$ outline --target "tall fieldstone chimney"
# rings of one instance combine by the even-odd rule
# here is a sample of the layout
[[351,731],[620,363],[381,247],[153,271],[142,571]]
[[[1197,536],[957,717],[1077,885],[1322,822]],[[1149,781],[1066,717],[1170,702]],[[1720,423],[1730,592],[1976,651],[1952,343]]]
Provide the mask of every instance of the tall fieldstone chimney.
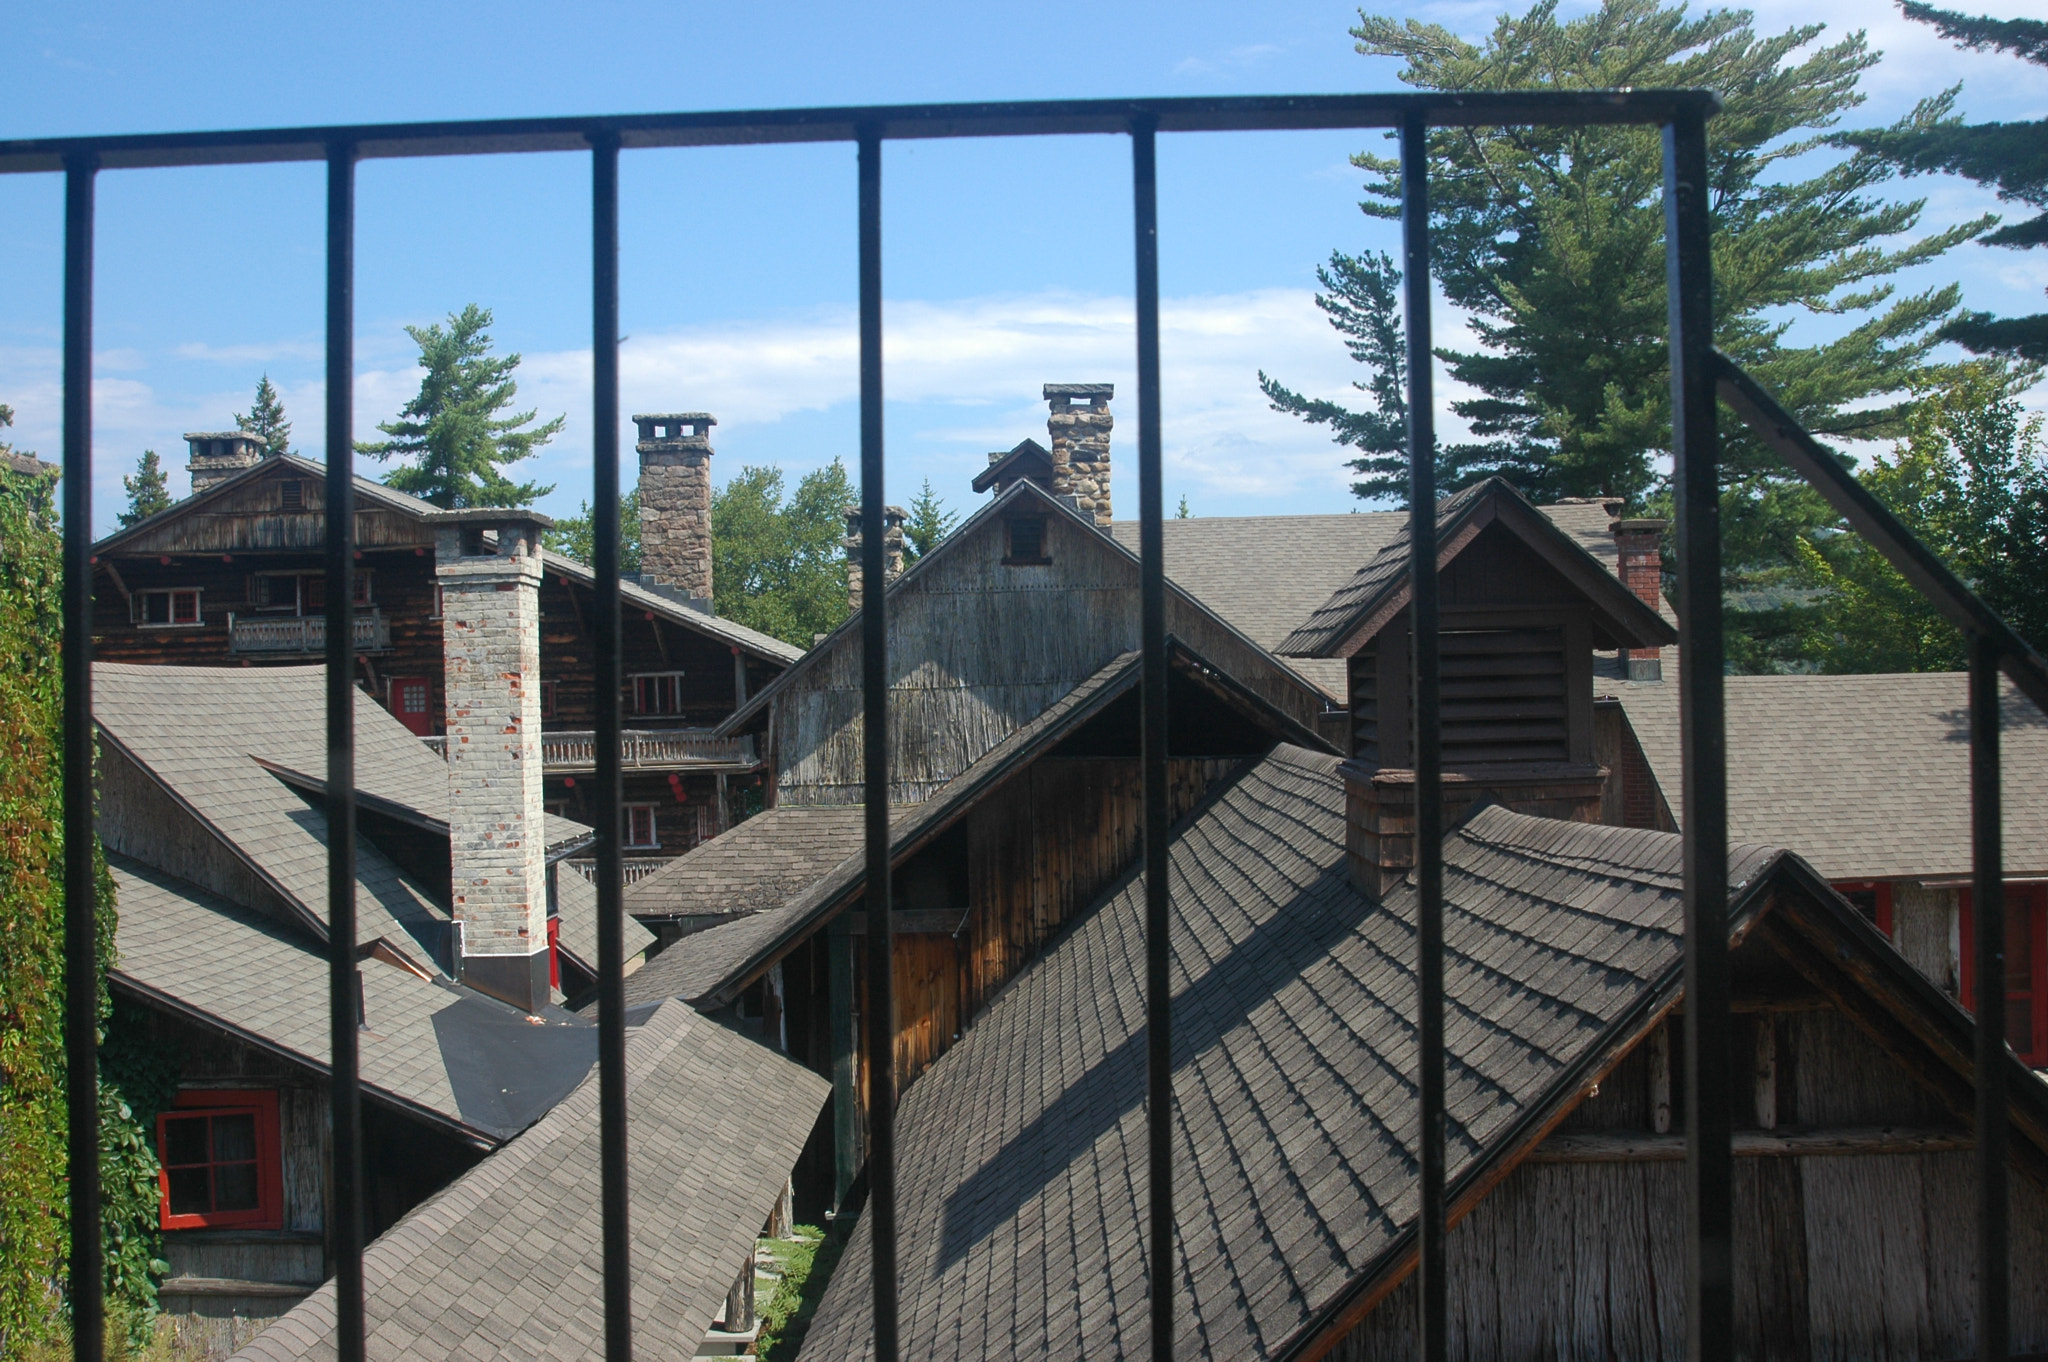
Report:
[[[864,539],[861,508],[849,505],[843,513],[847,534],[844,540],[849,610],[860,611],[864,598],[864,583],[861,559]],[[892,583],[904,570],[904,527],[908,513],[901,507],[892,505],[884,507],[884,562],[885,582]]]
[[1112,384],[1069,384],[1047,383],[1042,393],[1049,406],[1048,428],[1052,446],[1054,495],[1072,495],[1080,511],[1093,515],[1097,525],[1107,530],[1111,523],[1111,432],[1114,422],[1107,406],[1114,394]]
[[[1653,610],[1663,610],[1661,539],[1670,522],[1662,519],[1617,519],[1609,526],[1618,548],[1620,577],[1624,585]],[[1652,648],[1625,650],[1627,677],[1633,681],[1661,681],[1661,650]]]
[[708,432],[716,420],[706,412],[633,415],[639,433],[636,447],[640,460],[641,583],[709,613],[713,593],[711,449]]
[[239,430],[221,432],[190,432],[183,434],[190,450],[188,465],[192,494],[198,495],[267,458],[267,442],[263,437]]
[[453,909],[458,935],[452,953],[455,972],[468,985],[534,1014],[550,1001],[541,737],[540,636],[541,533],[553,520],[529,509],[487,508],[436,512],[427,517],[435,536],[437,580],[441,586]]

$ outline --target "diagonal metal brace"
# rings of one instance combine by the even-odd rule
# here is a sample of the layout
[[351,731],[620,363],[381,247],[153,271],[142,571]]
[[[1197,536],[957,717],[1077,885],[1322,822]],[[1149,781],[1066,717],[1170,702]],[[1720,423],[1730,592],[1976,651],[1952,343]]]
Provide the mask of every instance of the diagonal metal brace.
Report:
[[2048,664],[1860,482],[1836,456],[1822,446],[1753,379],[1725,354],[1715,351],[1718,395],[1775,451],[1902,574],[1948,620],[1969,635],[1981,637],[1995,646],[2003,672],[2044,711],[2048,711]]

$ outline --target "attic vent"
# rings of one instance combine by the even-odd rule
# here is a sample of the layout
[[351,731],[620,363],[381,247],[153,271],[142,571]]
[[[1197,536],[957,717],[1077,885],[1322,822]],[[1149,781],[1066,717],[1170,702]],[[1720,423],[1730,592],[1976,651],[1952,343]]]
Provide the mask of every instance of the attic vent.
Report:
[[1042,517],[1015,517],[1007,520],[1007,553],[1003,561],[1005,565],[1044,565],[1050,562],[1044,551],[1046,522]]
[[280,484],[283,509],[290,511],[302,510],[304,506],[303,483],[298,480],[283,480]]
[[1441,643],[1442,742],[1445,767],[1501,762],[1562,762],[1569,761],[1567,683],[1563,630],[1554,628],[1445,631]]

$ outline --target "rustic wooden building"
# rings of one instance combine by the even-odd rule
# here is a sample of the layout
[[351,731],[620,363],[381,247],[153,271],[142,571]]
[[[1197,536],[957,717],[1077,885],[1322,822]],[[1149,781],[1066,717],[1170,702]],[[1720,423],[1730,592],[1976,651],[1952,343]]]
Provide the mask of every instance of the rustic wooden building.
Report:
[[[114,662],[244,668],[299,665],[320,660],[324,646],[324,467],[290,455],[266,458],[245,436],[232,461],[195,478],[195,495],[98,543],[94,552],[96,656]],[[761,799],[757,757],[747,739],[714,738],[710,730],[799,657],[799,649],[711,614],[708,588],[691,595],[653,573],[621,585],[629,856],[648,866],[708,839]],[[358,684],[415,734],[433,744],[445,732],[446,696],[440,585],[430,504],[360,477],[356,485]],[[548,552],[541,587],[543,752],[549,806],[568,817],[587,816],[587,775],[594,770],[594,642],[588,619],[593,578],[587,566]],[[227,436],[193,435],[196,468],[202,447],[233,442]]]
[[[1284,746],[1225,781],[1181,827],[1173,851],[1178,1256],[1176,1357],[1411,1357],[1415,1189],[1413,888],[1377,900],[1354,887],[1346,867],[1347,795],[1338,759]],[[1682,1355],[1682,1148],[1674,1127],[1673,1029],[1683,1025],[1680,842],[1671,834],[1527,817],[1492,805],[1471,814],[1445,844],[1453,1358],[1674,1358]],[[1971,1352],[1971,1022],[1791,852],[1745,845],[1733,852],[1731,914],[1740,1028],[1757,1077],[1737,1103],[1738,1328],[1744,1356],[1942,1359]],[[931,1359],[1145,1354],[1142,878],[1135,868],[1018,975],[965,1037],[906,1092],[897,1122],[903,1349]],[[2032,1288],[2048,1270],[2048,1085],[2012,1064],[2014,1348],[2048,1347],[2048,1296]],[[865,1233],[859,1229],[818,1314],[804,1356],[865,1357],[870,1301]]]
[[[299,1306],[328,1274],[326,836],[321,780],[305,773],[324,770],[324,681],[321,667],[231,669],[99,664],[94,671],[101,775],[99,831],[114,875],[119,924],[111,983],[122,1028],[144,1037],[178,1073],[176,1099],[157,1119],[166,1261],[162,1302],[187,1342],[219,1356]],[[416,1250],[442,1233],[407,1218],[416,1206],[465,1174],[496,1183],[497,1211],[560,1221],[569,1236],[582,1200],[595,1201],[595,1162],[576,1178],[524,1187],[498,1152],[521,1147],[527,1128],[594,1085],[595,1026],[559,1006],[518,1009],[464,982],[449,897],[462,853],[450,843],[448,766],[366,696],[357,707],[357,765],[362,817],[356,856],[368,1227],[377,1235],[404,1221]],[[725,1120],[723,1088],[703,1082],[705,1065],[749,1073],[762,1098],[748,1112],[758,1142],[733,1151],[732,1182],[672,1225],[655,1251],[678,1279],[661,1317],[681,1333],[704,1334],[813,1125],[826,1086],[780,1057],[713,1024],[673,1022],[694,1057],[653,1061],[635,1079],[643,1106],[634,1141],[657,1148],[647,1117],[700,1126]],[[557,874],[547,950],[561,1003],[586,993],[596,953],[595,892],[579,875]],[[550,817],[545,835],[557,857],[586,842],[589,829]],[[665,1211],[696,1192],[649,1178]],[[634,964],[653,938],[629,921],[625,947]],[[562,1296],[563,1328],[597,1308]],[[594,1138],[595,1121],[576,1117],[561,1138]],[[474,1224],[449,1227],[475,1253]]]

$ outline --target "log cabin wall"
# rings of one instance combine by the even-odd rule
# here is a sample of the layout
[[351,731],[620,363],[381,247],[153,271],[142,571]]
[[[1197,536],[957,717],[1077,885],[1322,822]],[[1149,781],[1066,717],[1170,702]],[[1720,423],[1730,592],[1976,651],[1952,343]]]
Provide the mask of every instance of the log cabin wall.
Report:
[[[1736,1110],[1735,1206],[1738,1357],[1761,1359],[1869,1359],[1935,1362],[1974,1354],[1974,1156],[1956,1118],[1847,1017],[1809,1000],[1783,998],[1783,1010],[1738,1014],[1739,1073],[1752,1077]],[[1675,1029],[1665,1026],[1636,1048],[1545,1144],[1453,1228],[1447,1243],[1452,1359],[1680,1359],[1684,1356],[1682,1136],[1682,1115]],[[2013,1348],[2015,1355],[2048,1349],[2048,1188],[2017,1161],[2011,1169]],[[1339,1362],[1390,1362],[1414,1356],[1414,1282],[1405,1280],[1327,1355]],[[1832,1153],[1790,1154],[1773,1136],[1833,1139]],[[1761,1126],[1765,1106],[1774,1107],[1775,1132]]]
[[[1009,563],[1005,515],[993,513],[927,560],[890,597],[890,667],[895,717],[891,739],[891,799],[917,803],[1120,654],[1138,648],[1138,567],[1103,534],[1037,502],[1028,492],[1005,503],[1018,516],[1043,520],[1043,563]],[[774,700],[769,721],[779,804],[851,804],[862,799],[861,649],[856,630],[843,634]],[[1204,657],[1313,732],[1322,708],[1318,691],[1228,629],[1169,593],[1167,627]]]

